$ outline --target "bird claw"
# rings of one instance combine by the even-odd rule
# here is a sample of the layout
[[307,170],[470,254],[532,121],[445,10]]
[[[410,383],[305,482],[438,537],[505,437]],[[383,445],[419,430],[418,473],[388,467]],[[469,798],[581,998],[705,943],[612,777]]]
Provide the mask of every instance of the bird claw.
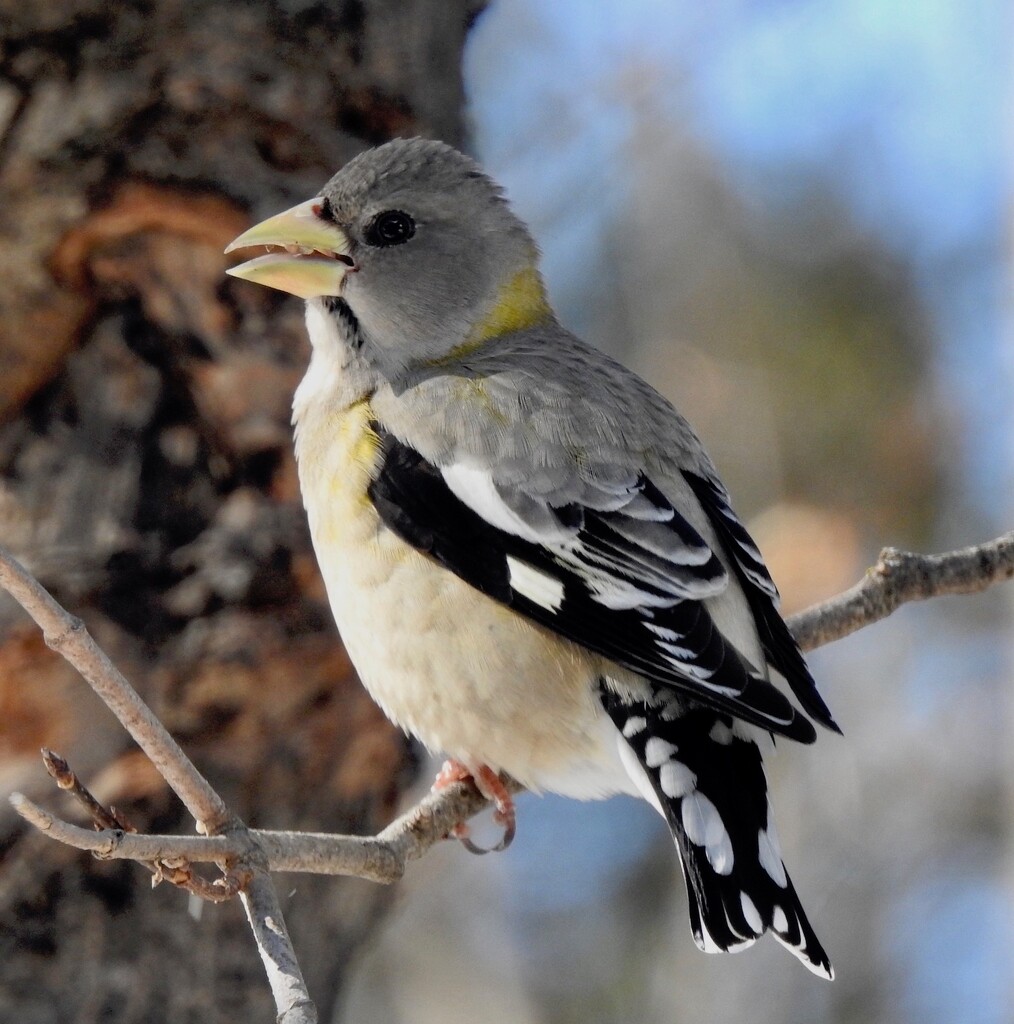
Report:
[[502,820],[498,811],[494,816],[494,821],[504,826],[504,833],[497,844],[488,848],[477,845],[470,837],[469,827],[461,822],[452,829],[450,835],[457,839],[468,852],[477,855],[482,855],[504,851],[511,845],[516,833],[516,822],[513,818],[509,821]]
[[453,827],[449,835],[457,839],[470,853],[478,855],[504,851],[510,846],[516,836],[516,812],[513,798],[498,775],[485,764],[473,773],[463,764],[455,760],[446,760],[431,787],[434,792],[458,781],[472,781],[481,794],[494,803],[495,809],[493,820],[504,828],[503,836],[497,844],[488,848],[479,846],[471,840],[469,826],[462,821]]

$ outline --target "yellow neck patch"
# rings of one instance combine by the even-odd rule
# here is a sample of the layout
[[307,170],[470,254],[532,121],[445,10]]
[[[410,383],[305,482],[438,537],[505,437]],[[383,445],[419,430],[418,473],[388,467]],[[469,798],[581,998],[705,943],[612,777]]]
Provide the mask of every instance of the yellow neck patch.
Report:
[[496,336],[533,326],[545,320],[552,314],[542,281],[534,264],[518,272],[501,290],[496,303],[487,315],[473,327],[468,341],[483,341]]
[[486,341],[501,335],[531,327],[543,322],[551,317],[552,311],[539,273],[534,264],[520,271],[502,288],[492,309],[473,326],[466,340],[438,360],[434,360],[434,365],[446,363],[467,355],[481,347]]

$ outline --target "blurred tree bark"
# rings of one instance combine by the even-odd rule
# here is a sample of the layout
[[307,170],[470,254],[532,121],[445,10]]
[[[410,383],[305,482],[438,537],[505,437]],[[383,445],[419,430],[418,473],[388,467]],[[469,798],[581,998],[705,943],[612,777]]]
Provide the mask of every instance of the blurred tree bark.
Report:
[[[481,0],[122,0],[0,0],[0,488],[0,536],[89,627],[239,814],[251,825],[373,833],[391,817],[400,787],[413,771],[412,753],[361,691],[336,636],[309,546],[295,481],[288,422],[290,397],[308,356],[298,304],[224,278],[223,246],[249,222],[312,194],[355,151],[395,135],[422,134],[462,141],[460,49]],[[129,864],[94,862],[28,833],[0,803],[0,1019],[33,1022],[270,1020],[274,1010],[239,905],[204,906],[198,923],[178,891],[147,892],[147,875]],[[97,793],[147,831],[188,827],[181,809],[97,701],[4,598],[0,605],[0,797],[16,788],[53,800],[37,754],[43,743],[63,753]],[[325,1020],[333,1016],[351,956],[378,926],[391,894],[365,882],[301,877],[284,906],[307,981]]]

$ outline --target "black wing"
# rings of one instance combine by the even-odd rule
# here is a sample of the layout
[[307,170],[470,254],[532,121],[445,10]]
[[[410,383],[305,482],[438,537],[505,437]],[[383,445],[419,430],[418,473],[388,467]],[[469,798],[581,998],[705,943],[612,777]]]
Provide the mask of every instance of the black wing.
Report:
[[429,464],[420,454],[373,423],[382,443],[383,463],[368,493],[383,522],[396,534],[483,593],[558,634],[637,673],[701,703],[802,742],[813,742],[814,727],[774,685],[758,675],[716,628],[702,600],[720,593],[728,583],[726,571],[700,535],[643,475],[594,494],[586,502],[552,506],[536,502],[530,495],[502,494],[480,473],[469,479],[469,503],[462,499],[462,477]]
[[726,492],[717,482],[685,471],[684,476],[709,516],[744,591],[755,619],[764,652],[770,666],[784,677],[802,706],[812,718],[836,732],[841,732],[817,689],[797,642],[789,630],[778,609],[778,592],[756,545],[731,508]]

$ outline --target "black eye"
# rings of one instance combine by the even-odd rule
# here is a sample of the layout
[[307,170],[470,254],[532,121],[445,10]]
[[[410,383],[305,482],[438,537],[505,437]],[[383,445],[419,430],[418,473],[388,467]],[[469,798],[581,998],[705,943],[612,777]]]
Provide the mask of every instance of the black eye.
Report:
[[364,238],[368,245],[382,247],[400,244],[408,241],[415,234],[415,223],[411,216],[402,211],[392,210],[379,213],[367,227]]

